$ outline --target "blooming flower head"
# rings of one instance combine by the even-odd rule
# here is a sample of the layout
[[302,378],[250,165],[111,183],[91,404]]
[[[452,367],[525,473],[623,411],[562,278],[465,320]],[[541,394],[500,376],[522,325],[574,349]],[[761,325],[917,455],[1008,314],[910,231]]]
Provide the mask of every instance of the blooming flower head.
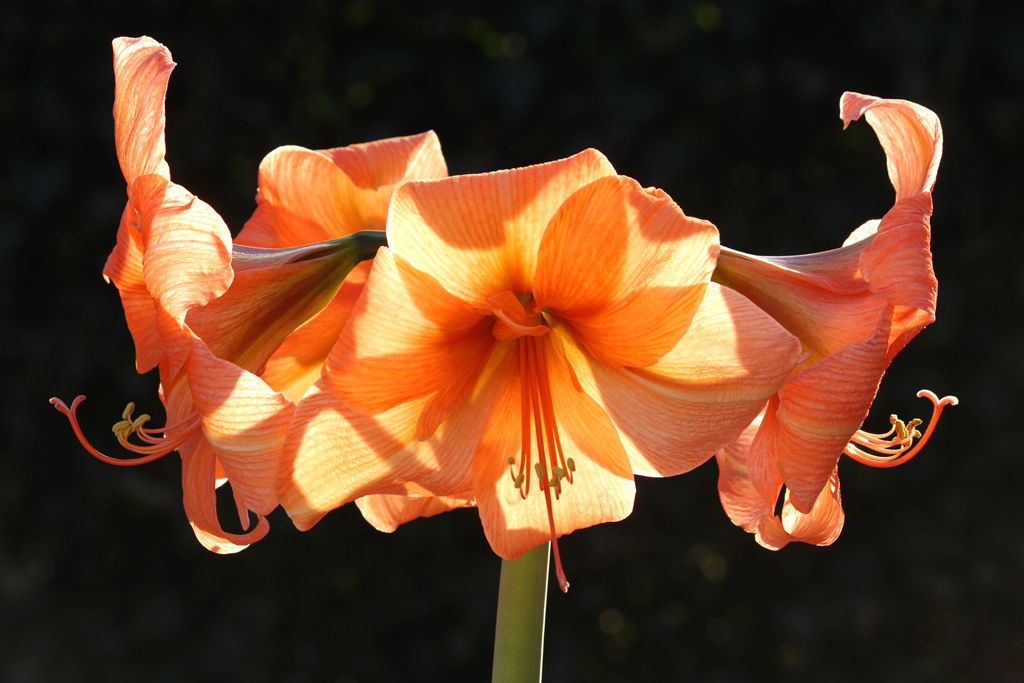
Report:
[[[755,534],[759,544],[776,549],[795,539],[826,546],[839,536],[843,523],[837,463],[843,453],[863,463],[885,467],[907,461],[926,442],[943,407],[957,401],[921,391],[934,405],[933,416],[922,437],[920,419],[905,423],[892,415],[892,430],[880,435],[860,430],[890,360],[925,326],[934,321],[937,286],[930,254],[931,195],[942,151],[942,131],[936,114],[912,102],[845,93],[839,107],[845,125],[864,116],[875,131],[886,153],[889,176],[896,191],[896,205],[880,220],[870,221],[853,232],[841,248],[818,254],[783,257],[759,257],[723,249],[713,279],[747,296],[800,339],[806,357],[739,440],[717,454],[722,504],[734,522]],[[783,485],[787,488],[780,516],[773,513]]]
[[[116,150],[129,191],[116,242],[103,274],[117,286],[136,347],[136,367],[141,373],[160,367],[160,396],[169,415],[166,428],[147,427],[148,416],[133,418],[131,403],[114,430],[121,445],[143,457],[122,461],[104,456],[87,443],[76,421],[77,398],[70,408],[55,398],[52,402],[68,415],[80,439],[96,457],[118,464],[139,464],[178,450],[182,456],[185,511],[199,540],[214,552],[235,552],[264,536],[269,527],[263,517],[278,504],[277,487],[281,450],[296,398],[315,380],[365,276],[346,277],[358,261],[373,255],[375,240],[352,232],[380,228],[392,191],[406,177],[434,177],[447,175],[434,133],[321,152],[282,147],[261,164],[259,207],[234,246],[222,218],[208,205],[171,180],[164,154],[164,98],[173,63],[168,50],[148,37],[114,40]],[[255,527],[242,535],[224,532],[216,515],[215,487],[230,479],[243,527],[248,527],[250,510],[259,518]],[[145,444],[129,442],[133,434]]]
[[[509,560],[546,541],[598,523],[622,519],[633,509],[633,475],[666,476],[688,471],[739,436],[799,360],[798,341],[743,296],[709,281],[718,253],[717,231],[711,223],[686,216],[666,194],[619,175],[599,152],[588,150],[565,160],[507,171],[407,183],[395,192],[387,220],[388,248],[379,250],[366,285],[318,381],[298,406],[287,441],[280,500],[299,529],[307,529],[332,508],[371,494],[436,499],[410,512],[407,498],[373,498],[362,510],[390,529],[411,517],[476,502],[488,541],[497,554]],[[556,570],[563,590],[567,585],[555,542]]]

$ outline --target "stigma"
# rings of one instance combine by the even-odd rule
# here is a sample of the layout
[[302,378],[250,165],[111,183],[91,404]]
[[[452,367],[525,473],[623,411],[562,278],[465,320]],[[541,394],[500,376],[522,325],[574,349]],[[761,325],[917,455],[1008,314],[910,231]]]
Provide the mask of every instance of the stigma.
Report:
[[[92,455],[105,463],[121,466],[139,465],[154,461],[175,450],[202,429],[197,413],[193,412],[185,419],[162,428],[151,428],[143,426],[150,420],[150,415],[144,414],[134,419],[134,404],[129,402],[122,414],[122,420],[113,425],[112,431],[123,448],[141,456],[134,458],[113,458],[102,453],[92,446],[83,434],[78,421],[76,411],[85,396],[79,395],[72,403],[70,408],[59,398],[51,398],[50,403],[68,417],[76,436],[85,449]],[[140,445],[127,440],[133,435],[146,445]]]
[[[561,564],[552,502],[559,500],[564,486],[572,484],[576,468],[574,459],[565,457],[558,432],[546,363],[535,336],[522,336],[517,341],[518,346],[521,405],[521,452],[518,464],[514,456],[507,459],[512,484],[525,501],[533,484],[544,495],[557,578],[561,591],[566,592],[570,587]],[[536,463],[532,450],[536,442]]]
[[933,413],[923,434],[917,428],[923,424],[919,418],[905,423],[894,414],[890,418],[891,428],[883,434],[875,434],[859,430],[855,433],[843,452],[858,462],[874,467],[885,468],[898,466],[908,461],[916,455],[928,441],[932,434],[945,405],[957,405],[958,399],[952,395],[939,399],[932,391],[922,390],[916,395],[928,398],[933,404]]

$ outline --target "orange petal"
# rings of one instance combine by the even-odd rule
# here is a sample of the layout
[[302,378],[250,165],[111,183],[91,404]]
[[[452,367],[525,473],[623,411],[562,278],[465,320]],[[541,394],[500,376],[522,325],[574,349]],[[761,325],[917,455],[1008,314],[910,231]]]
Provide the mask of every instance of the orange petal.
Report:
[[371,263],[365,262],[358,265],[346,278],[341,288],[328,307],[307,324],[288,337],[269,359],[260,377],[272,388],[283,393],[296,403],[319,378],[330,351],[338,339],[363,288]]
[[615,173],[605,157],[595,150],[587,150],[567,159],[516,169],[483,174],[458,176],[441,180],[407,183],[396,191],[388,217],[388,244],[394,252],[403,256],[414,267],[430,274],[450,293],[463,300],[483,307],[488,297],[503,290],[524,293],[532,291],[538,250],[544,230],[561,205],[573,192],[599,178]]
[[534,293],[539,304],[562,317],[591,354],[611,367],[643,367],[654,363],[678,343],[696,312],[718,255],[718,233],[712,224],[685,216],[680,208],[662,191],[642,189],[636,181],[622,176],[604,177],[577,191],[565,201],[545,231],[540,247]]
[[[285,444],[285,463],[278,485],[281,503],[298,529],[308,529],[330,510],[367,495],[384,493],[423,496],[446,496],[457,495],[471,488],[471,461],[474,451],[472,445],[479,439],[479,418],[465,411],[456,414],[429,439],[422,441],[416,439],[417,422],[427,400],[423,399],[408,402],[375,416],[355,411],[341,403],[322,379],[313,386],[298,405]],[[484,410],[489,405],[483,397],[479,404]]]
[[230,233],[220,216],[210,207],[183,188],[158,175],[147,175],[137,179],[133,186],[134,201],[138,214],[138,229],[143,239],[143,268],[147,289],[156,304],[156,323],[171,362],[170,375],[176,375],[191,347],[191,333],[183,331],[184,319],[189,309],[204,305],[225,292],[232,281],[233,274],[230,263]]
[[495,342],[490,330],[493,319],[487,312],[473,307],[450,295],[430,276],[409,266],[406,260],[382,248],[376,258],[368,280],[345,329],[327,360],[325,377],[342,402],[361,412],[376,414],[411,400],[432,396],[438,400],[427,405],[419,437],[426,439],[451,411],[460,397],[476,379]]
[[[286,253],[298,252],[295,260],[262,267],[248,267],[235,270],[233,281],[226,293],[205,306],[191,309],[186,320],[192,330],[204,340],[214,354],[256,374],[260,374],[269,358],[287,337],[318,315],[332,301],[351,271],[366,253],[372,254],[375,249],[361,246],[355,239],[343,238],[332,242],[321,243],[282,251]],[[273,263],[277,261],[271,249],[267,261]],[[308,249],[309,255],[299,256]]]
[[244,534],[235,534],[223,531],[217,516],[215,486],[216,457],[211,446],[200,434],[178,449],[182,457],[182,481],[184,493],[184,508],[197,539],[207,549],[220,554],[236,553],[264,537],[269,530],[269,522],[260,516],[256,527]]
[[156,174],[170,180],[170,172],[165,160],[165,117],[164,104],[169,77],[175,65],[168,50],[150,37],[118,38],[113,41],[115,84],[114,118],[115,122],[115,141],[118,159],[124,176],[129,186],[141,175]]
[[165,355],[165,349],[157,325],[156,305],[147,288],[143,268],[143,239],[137,228],[137,215],[133,203],[127,202],[118,230],[116,246],[109,255],[103,270],[103,277],[118,288],[127,323],[136,347],[136,367],[139,374],[153,370]]
[[[650,476],[670,476],[685,472],[705,462],[721,447],[736,440],[781,385],[801,356],[798,341],[763,312],[736,292],[711,283],[689,329],[678,345],[652,367],[611,369],[577,351],[567,341],[566,349],[583,389],[602,404],[621,434],[635,474]],[[564,328],[552,330],[565,340]]]
[[[576,391],[559,345],[548,335],[537,339],[546,364],[564,458],[575,460],[575,470],[572,484],[563,479],[560,496],[552,504],[556,537],[597,524],[621,520],[632,511],[635,488],[627,457],[614,427],[601,407],[586,394]],[[487,429],[475,450],[473,465],[473,487],[486,535],[494,552],[505,559],[513,559],[533,547],[550,540],[551,536],[544,494],[533,480],[525,500],[514,485],[509,470],[508,457],[522,457],[520,379],[517,362],[508,362],[495,380],[496,394],[492,399],[490,420]],[[535,435],[531,435],[532,463],[536,463],[538,450]],[[516,342],[510,342],[504,347],[515,349]]]
[[779,471],[789,490],[794,507],[800,512],[808,513],[827,483],[844,448],[865,419],[885,369],[886,353],[892,310],[888,308],[880,317],[876,332],[868,338],[846,346],[820,362],[802,371],[787,381],[779,392],[780,404],[778,411],[766,414],[764,424],[777,421],[777,439],[774,445]]
[[455,496],[419,497],[400,495],[372,495],[357,499],[355,503],[366,520],[378,530],[389,533],[395,531],[400,525],[421,517],[430,517],[453,509],[476,506],[472,490]]
[[278,505],[276,485],[282,462],[282,452],[285,436],[294,411],[294,404],[282,395],[271,390],[262,380],[231,363],[215,357],[201,341],[197,341],[186,365],[190,390],[206,438],[214,449],[237,497],[244,502],[247,508],[261,515],[267,514]]
[[864,250],[861,259],[861,268],[875,295],[896,308],[893,320],[887,357],[890,361],[924,326],[934,321],[938,283],[933,271],[930,249],[930,217],[932,210],[931,194],[926,192],[906,199],[899,200],[880,222],[875,237]]
[[720,498],[723,508],[733,523],[749,532],[755,532],[762,518],[773,515],[774,503],[781,488],[781,479],[773,495],[765,496],[752,484],[748,467],[748,461],[751,445],[761,423],[760,414],[749,426],[745,428],[738,439],[722,448],[715,454],[719,470],[718,486]]
[[860,272],[861,257],[869,242],[861,242],[835,250],[814,254],[784,257],[767,257],[751,256],[723,248],[714,276],[714,281],[740,292],[800,339],[802,346],[809,355],[803,366],[815,363],[842,347],[867,337],[873,332],[880,312],[886,304],[876,297]]
[[874,130],[886,154],[888,173],[898,200],[926,191],[931,191],[934,185],[943,147],[943,137],[939,119],[932,111],[915,103],[901,100],[885,99],[848,92],[841,97],[840,113],[845,125],[863,115]]
[[362,230],[383,230],[391,197],[398,185],[407,180],[446,177],[447,171],[436,135],[432,131],[419,135],[385,140],[329,150],[317,151],[291,146],[278,148],[264,158],[259,173],[258,208],[236,239],[237,243],[255,246],[284,247],[328,240]]

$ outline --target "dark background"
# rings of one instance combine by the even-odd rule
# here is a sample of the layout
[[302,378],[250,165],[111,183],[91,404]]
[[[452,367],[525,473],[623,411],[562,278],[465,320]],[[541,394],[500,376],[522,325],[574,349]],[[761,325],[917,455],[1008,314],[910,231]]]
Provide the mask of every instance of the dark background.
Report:
[[572,590],[549,595],[545,663],[547,681],[1024,681],[1024,535],[1021,531],[1021,247],[1020,171],[1024,114],[1024,14],[1019,3],[905,2],[515,2],[500,10],[484,3],[313,2],[285,10],[283,2],[131,2],[5,3],[0,16],[0,362],[3,373],[0,461],[0,679],[7,681],[305,681],[488,680],[499,566],[471,509],[415,522],[388,536],[372,530],[352,506],[332,513],[313,530],[299,534],[278,510],[268,537],[237,556],[213,556],[195,541],[182,509],[178,457],[136,468],[114,468],[90,459],[46,399],[90,395],[81,413],[87,433],[102,449],[115,450],[108,429],[129,399],[160,420],[156,375],[138,376],[116,290],[99,277],[126,197],[113,146],[111,38],[148,33],[169,47],[177,63],[167,99],[167,156],[175,179],[218,209],[236,232],[252,212],[259,159],[281,143],[324,148],[435,129],[452,173],[479,172],[552,160],[594,145],[622,172],[668,191],[689,214],[713,220],[727,246],[762,254],[804,253],[836,247],[861,221],[882,216],[894,201],[881,149],[864,121],[843,132],[837,106],[843,90],[914,100],[940,114],[946,148],[934,196],[933,247],[940,288],[938,319],[894,361],[866,427],[881,428],[890,412],[926,416],[918,388],[959,395],[929,447],[910,465],[887,471],[841,462],[846,529],[831,548],[794,545],[771,553],[729,522],[719,506],[713,463],[679,478],[640,481],[631,518],[576,533],[561,542]]

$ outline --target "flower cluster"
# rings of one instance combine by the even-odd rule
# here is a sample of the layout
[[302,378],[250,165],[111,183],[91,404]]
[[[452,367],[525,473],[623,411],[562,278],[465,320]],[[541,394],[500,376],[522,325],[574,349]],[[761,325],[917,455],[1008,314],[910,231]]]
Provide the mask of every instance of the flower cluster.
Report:
[[[113,432],[136,459],[112,459],[88,445],[77,424],[77,406],[54,400],[93,455],[118,464],[144,463],[176,450],[182,456],[185,511],[200,542],[215,552],[236,552],[267,534],[266,515],[280,504],[299,529],[308,529],[330,510],[351,502],[380,530],[457,507],[475,506],[493,551],[509,560],[551,539],[559,582],[567,588],[556,539],[575,530],[626,517],[633,507],[634,476],[673,476],[717,457],[722,501],[731,518],[769,548],[794,540],[825,544],[836,539],[843,521],[836,464],[842,452],[864,463],[888,465],[909,459],[926,440],[946,399],[939,401],[923,439],[916,427],[896,419],[888,436],[860,431],[887,363],[934,316],[936,284],[931,265],[928,222],[942,139],[936,115],[912,103],[845,94],[841,105],[844,122],[866,116],[885,148],[898,201],[885,217],[857,229],[842,249],[804,257],[754,257],[722,248],[714,224],[688,216],[666,193],[623,176],[596,150],[524,168],[450,177],[433,132],[322,151],[283,146],[260,164],[256,212],[234,239],[215,210],[172,181],[164,155],[164,100],[172,63],[168,50],[149,38],[114,40],[116,148],[129,193],[116,244],[103,273],[119,290],[141,373],[158,367],[168,425],[156,430],[128,407]],[[215,488],[229,481],[240,515],[246,533],[226,533],[215,514]]]

